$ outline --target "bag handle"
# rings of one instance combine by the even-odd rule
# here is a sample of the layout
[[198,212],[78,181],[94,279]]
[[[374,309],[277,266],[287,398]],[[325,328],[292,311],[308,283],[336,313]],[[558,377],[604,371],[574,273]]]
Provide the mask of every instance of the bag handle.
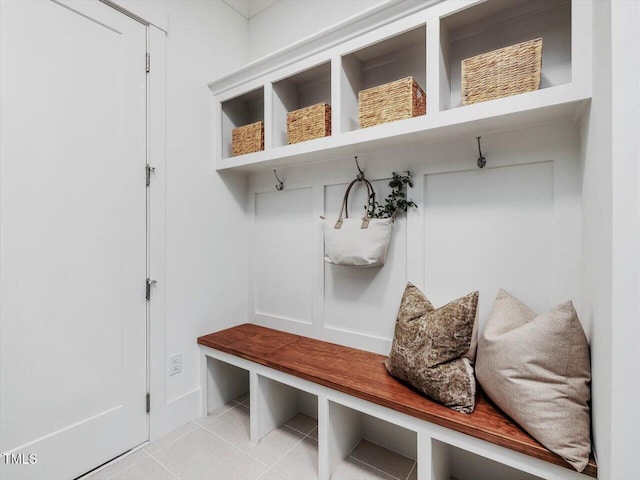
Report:
[[349,218],[348,211],[348,197],[353,186],[358,182],[363,181],[366,185],[368,196],[367,205],[365,206],[366,212],[362,220],[361,228],[365,229],[368,227],[370,216],[369,211],[371,210],[366,208],[367,207],[375,204],[375,192],[371,183],[365,178],[356,178],[350,183],[345,192],[342,203],[339,218],[334,227],[336,229],[340,229],[343,222],[343,218]]

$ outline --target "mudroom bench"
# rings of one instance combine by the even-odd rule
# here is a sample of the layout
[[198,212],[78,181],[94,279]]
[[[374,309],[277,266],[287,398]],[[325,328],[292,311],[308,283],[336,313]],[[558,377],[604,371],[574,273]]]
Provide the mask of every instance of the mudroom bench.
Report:
[[388,375],[383,364],[385,356],[251,324],[244,324],[197,338],[201,349],[203,406],[204,415],[250,391],[250,436],[253,444],[300,412],[318,419],[318,471],[320,480],[329,480],[335,469],[363,438],[416,461],[417,478],[421,480],[538,479],[576,479],[597,478],[597,466],[593,458],[582,474],[575,472],[565,461],[542,446],[499,411],[480,392],[474,413],[470,415],[458,413],[429,400]]

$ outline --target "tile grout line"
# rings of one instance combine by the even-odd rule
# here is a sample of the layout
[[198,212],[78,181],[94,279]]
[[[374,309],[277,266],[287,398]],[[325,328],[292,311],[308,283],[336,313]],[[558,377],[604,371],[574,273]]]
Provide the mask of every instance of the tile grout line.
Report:
[[399,479],[395,476],[378,468],[363,461],[349,454],[348,457],[379,472],[392,478],[396,480],[402,480],[400,479]]
[[[374,469],[397,480],[402,480],[391,474],[364,461],[352,455],[353,451],[354,451],[360,443],[359,441],[352,449],[348,454],[347,457],[350,457],[357,461]],[[405,480],[408,480],[409,476],[417,464],[415,460],[402,456],[412,461],[412,467],[409,472]],[[364,438],[360,441],[365,440]],[[379,448],[384,448],[383,446]],[[387,450],[389,449],[384,449]]]
[[405,480],[409,480],[410,477],[413,471],[416,469],[417,465],[417,461],[414,461],[411,469]]
[[[310,438],[312,441],[317,442],[311,435],[318,427],[314,427],[309,433],[305,433],[285,423],[280,427],[285,427],[304,436],[299,441],[288,450],[270,466],[266,472],[264,472],[261,476],[272,470],[281,476],[288,479],[289,477],[274,470],[273,467],[276,465],[294,449],[307,438]],[[358,445],[357,443],[347,456],[358,462],[371,468],[376,471],[388,476],[396,480],[402,480],[392,474],[374,466],[350,454],[352,453]],[[415,468],[416,468],[417,462],[413,461],[412,466],[404,480],[407,480]],[[241,406],[245,406],[238,402],[237,402]]]
[[[83,475],[79,480],[90,480],[93,476],[98,474],[118,464],[122,461],[131,456],[139,452],[142,452],[148,456],[148,453],[143,449],[147,446],[139,448],[130,450],[130,451],[113,459],[102,466],[98,469],[93,470],[90,474]],[[130,465],[115,473],[109,476],[106,480],[110,480],[115,476],[127,470],[133,466],[137,464],[146,459],[147,458],[143,458],[136,461]]]
[[278,476],[284,478],[282,479],[288,480],[288,477],[285,476],[279,473],[272,468],[274,467],[269,467],[266,471],[261,474],[256,480],[260,480],[262,478],[270,472],[274,473]]
[[151,454],[147,452],[146,452],[149,457],[151,458],[167,471],[173,477],[177,480],[180,480],[178,476],[171,470],[159,460],[156,458]]
[[280,426],[290,429],[292,431],[302,435],[302,438],[276,460],[273,465],[269,466],[268,470],[261,475],[262,476],[271,471],[282,477],[287,480],[291,480],[288,476],[279,472],[273,468],[290,453],[299,445],[308,438],[317,443],[317,440],[311,437],[311,433],[317,429],[317,426],[313,429],[307,434],[290,426],[285,423]]
[[317,428],[317,426],[312,429],[309,433],[305,433],[302,431],[290,426],[285,423],[282,426],[286,427],[304,436],[305,438],[311,435]]
[[[258,479],[270,472],[272,472],[288,480],[289,477],[275,470],[274,467],[298,446],[308,438],[317,443],[317,440],[310,436],[319,428],[315,426],[309,433],[305,433],[289,425],[283,424],[279,428],[284,427],[302,436],[297,442],[274,461],[272,465],[267,464],[241,448],[205,426],[194,421],[187,423],[194,426],[195,428],[177,437],[154,453],[158,453],[172,446],[175,442],[196,431],[201,429],[213,435],[240,452],[256,461],[268,469],[260,475]],[[154,454],[145,450],[150,444],[131,453],[142,451],[147,457],[138,460],[127,467],[109,476],[109,480],[116,476],[121,474],[135,466],[147,458],[150,458],[157,463],[173,477],[177,480],[180,480],[178,476],[154,456]],[[401,479],[350,454],[357,448],[357,444],[349,453],[347,457],[374,470],[397,480]],[[212,417],[208,420],[212,420],[238,407],[242,407],[249,410],[247,406],[236,400],[233,400],[234,405]],[[96,474],[105,469],[115,465],[127,457],[124,457],[91,474]],[[407,480],[418,464],[414,461],[406,479]]]
[[[274,462],[272,466],[269,467],[269,471],[270,470],[274,467],[290,453],[308,437],[304,436],[298,440],[292,447],[285,452]],[[283,426],[284,426],[302,435],[305,435],[296,430],[283,424]],[[285,479],[289,479],[289,477],[276,471],[276,473],[285,478]]]
[[[248,408],[241,404],[236,402],[236,404],[231,406],[225,410],[220,412],[215,415],[210,417],[207,414],[207,417],[201,417],[189,423],[191,423],[200,427],[204,427],[205,425],[210,423],[214,420],[222,416],[239,407],[243,407],[248,410]],[[199,423],[196,421],[204,418],[208,419],[203,423]]]
[[[252,455],[236,445],[230,442],[220,435],[205,428],[209,432],[215,435],[219,438],[221,438],[226,442],[235,447],[243,453],[266,466],[268,471],[270,470],[292,451],[295,448],[307,438],[304,434],[297,431],[292,428],[290,429],[304,436],[299,440],[289,449],[280,456],[273,463],[273,465],[268,465],[261,460],[258,459]],[[286,478],[290,478],[284,475],[282,475]]]
[[[250,453],[244,450],[217,433],[209,429],[207,425],[213,420],[225,414],[238,407],[250,410],[247,406],[235,400],[231,401],[236,404],[212,417],[205,424],[201,424],[194,421],[188,423],[196,427],[192,430],[183,434],[158,450],[154,453],[160,452],[170,447],[176,442],[186,436],[200,429],[201,429],[213,435],[243,454],[254,460],[260,464],[266,467],[267,470],[260,475],[260,477],[266,474],[267,472],[272,471],[288,480],[288,477],[274,470],[273,467],[283,459],[302,442],[308,438],[315,442],[318,442],[310,435],[317,429],[317,425],[307,434],[287,425],[283,424],[282,426],[302,436],[297,442],[274,461],[272,465],[267,464]],[[154,456],[154,454],[143,450],[146,455],[158,463],[173,476],[178,480],[180,479],[167,467]]]
[[[146,449],[153,444],[148,442],[144,447],[138,448],[118,457],[107,463],[100,468],[93,471],[88,475],[83,475],[79,480],[89,480],[95,475],[105,470],[118,464],[123,461],[128,457],[140,451],[157,462],[173,476],[179,480],[177,476],[156,458]],[[158,449],[155,453],[165,450],[179,440],[196,431],[199,427],[203,427],[194,420],[184,425],[192,424],[195,428],[185,433],[174,439],[164,446]],[[208,420],[212,420],[222,415],[239,406],[246,408],[246,406],[236,400],[231,400],[235,404],[211,417]],[[122,473],[146,459],[142,458],[123,469],[109,476],[107,480],[111,480],[113,477]],[[207,431],[211,433],[208,429],[204,428]],[[165,435],[168,435],[172,432],[169,432]],[[158,441],[164,437],[161,437]]]
[[234,401],[233,402],[237,403],[234,405],[230,405],[232,404],[228,403],[218,408],[226,407],[224,406],[229,406],[228,408],[210,417],[208,413],[205,417],[200,417],[197,419],[189,423],[194,423],[199,425],[201,425],[197,423],[197,420],[199,420],[203,418],[207,418],[207,422],[216,418],[224,414],[242,404],[240,404]]
[[[188,435],[198,429],[196,427],[188,432],[183,434],[169,442],[168,444],[156,450],[156,452],[160,452],[173,445],[174,443]],[[144,450],[148,455],[153,456],[152,453],[146,450],[147,447],[152,445],[153,444],[149,444]],[[196,426],[200,426],[194,422],[189,422],[185,425],[193,424],[192,425]],[[158,441],[162,439],[164,437],[161,437]],[[172,432],[170,432],[166,435],[168,435]],[[183,427],[178,427],[181,428]]]
[[[140,448],[142,449],[138,449],[135,453],[139,451],[144,453],[147,456],[133,463],[127,467],[109,476],[107,480],[110,480],[114,478],[119,475],[120,475],[129,470],[140,463],[150,458],[149,454],[145,451],[144,452],[144,448]],[[118,462],[113,462],[116,463]]]
[[[306,434],[284,424],[281,427],[285,427],[303,436],[289,449],[274,461],[272,465],[265,464],[265,463],[246,451],[232,443],[217,433],[210,430],[205,425],[199,425],[199,427],[219,438],[239,451],[267,467],[267,469],[261,476],[268,472],[294,449],[308,437],[315,442],[317,441],[310,436],[313,430],[308,434]],[[278,474],[286,479],[290,478],[276,471]]]
[[213,435],[227,444],[231,446],[245,455],[265,466],[269,470],[270,466],[239,447],[223,437],[215,432],[210,430],[204,426],[200,425],[199,427],[212,435]]

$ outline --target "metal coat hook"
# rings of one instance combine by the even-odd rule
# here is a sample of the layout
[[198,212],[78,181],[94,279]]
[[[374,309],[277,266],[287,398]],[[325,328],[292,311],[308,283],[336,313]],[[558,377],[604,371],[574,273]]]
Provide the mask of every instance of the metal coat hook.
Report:
[[359,172],[356,178],[358,179],[356,180],[362,181],[365,179],[365,175],[361,168],[360,167],[358,161],[358,157],[356,156],[354,156],[354,158],[358,172]]
[[277,174],[276,169],[274,169],[273,172],[276,179],[278,183],[275,186],[276,190],[281,191],[284,189],[284,185],[283,181],[279,178]]
[[477,138],[479,157],[477,160],[477,165],[480,169],[481,168],[485,167],[486,163],[486,159],[482,154],[481,148],[481,144],[480,142],[481,138],[479,135]]

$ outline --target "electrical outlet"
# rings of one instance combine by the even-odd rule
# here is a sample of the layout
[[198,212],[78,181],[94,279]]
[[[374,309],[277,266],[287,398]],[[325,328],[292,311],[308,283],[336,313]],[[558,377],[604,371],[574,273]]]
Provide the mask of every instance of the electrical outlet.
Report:
[[182,354],[180,353],[169,356],[169,376],[171,376],[180,373],[182,370]]

